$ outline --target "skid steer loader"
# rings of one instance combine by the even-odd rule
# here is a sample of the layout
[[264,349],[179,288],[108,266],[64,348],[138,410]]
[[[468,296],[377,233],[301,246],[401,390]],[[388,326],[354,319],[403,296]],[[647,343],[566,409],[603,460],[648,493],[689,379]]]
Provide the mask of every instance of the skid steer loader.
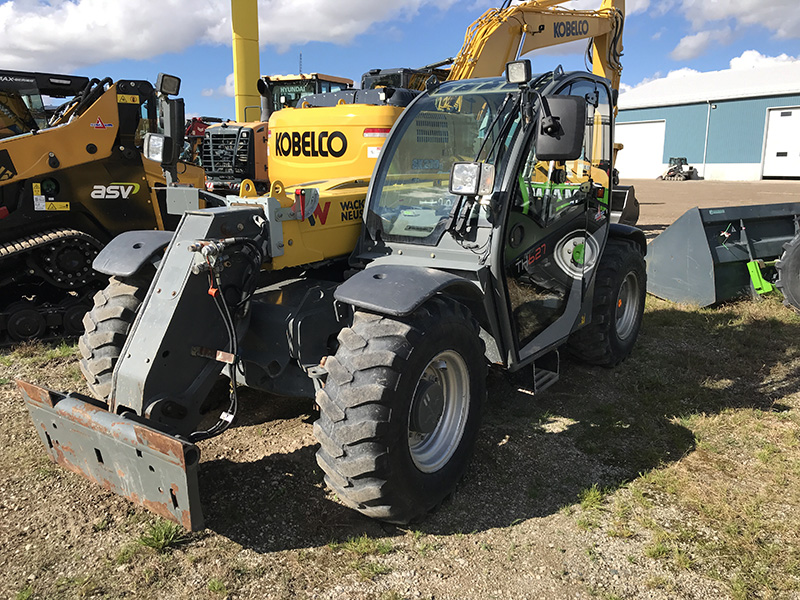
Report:
[[[250,193],[212,199],[207,191],[175,188],[168,194],[226,203],[226,207],[187,211],[170,241],[157,232],[129,232],[115,239],[96,259],[95,268],[113,277],[109,286],[96,296],[81,343],[96,399],[52,391],[19,381],[19,386],[45,448],[54,461],[192,530],[204,527],[197,482],[201,441],[228,429],[237,415],[237,385],[293,396],[315,398],[321,412],[313,428],[320,445],[316,458],[330,487],[344,503],[371,517],[400,524],[421,516],[450,494],[465,470],[476,439],[490,362],[513,371],[531,367],[536,392],[558,380],[561,349],[591,364],[614,366],[631,354],[640,327],[645,297],[645,237],[637,228],[609,222],[614,103],[608,80],[591,73],[555,71],[532,76],[528,60],[508,64],[506,77],[434,83],[402,113],[380,154],[363,207],[350,186],[285,189],[274,183],[268,197]],[[231,379],[230,404],[212,412],[205,398],[221,372]],[[603,186],[591,176],[604,168]],[[151,134],[149,148],[166,141]]]
[[[180,79],[161,75],[158,80],[174,82],[169,90],[155,89],[151,83],[141,80],[102,80],[56,74],[0,71],[0,114],[8,118],[7,128],[0,127],[0,344],[63,336],[78,336],[83,330],[82,317],[91,306],[93,295],[107,284],[107,278],[92,269],[92,260],[107,242],[124,230],[175,228],[180,217],[171,213],[162,192],[167,181],[158,164],[142,158],[143,135],[160,130],[160,103],[182,104],[183,99],[165,97],[177,94]],[[201,187],[205,179],[201,168],[182,163],[174,165],[172,181]],[[48,111],[42,97],[64,98],[62,105]],[[182,115],[174,125],[183,127]],[[19,101],[13,104],[7,100],[13,96]]]

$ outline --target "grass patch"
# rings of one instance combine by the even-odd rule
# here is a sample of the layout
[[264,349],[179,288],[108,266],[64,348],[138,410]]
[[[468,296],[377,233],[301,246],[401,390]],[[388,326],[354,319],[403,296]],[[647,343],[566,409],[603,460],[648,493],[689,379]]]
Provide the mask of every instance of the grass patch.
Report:
[[350,565],[359,575],[363,580],[371,580],[380,575],[384,575],[391,572],[391,568],[376,562],[359,559],[355,561]]
[[15,596],[15,600],[31,600],[34,596],[32,585],[28,585],[25,589],[18,591]]
[[[607,379],[593,372],[592,400],[571,410],[566,403],[545,408],[575,421],[565,433],[591,460],[625,471],[609,487],[605,481],[576,490],[579,528],[601,527],[609,537],[628,538],[649,531],[654,536],[640,560],[657,559],[676,571],[689,570],[720,581],[737,598],[794,596],[800,589],[800,450],[800,316],[774,299],[733,303],[718,308],[698,309],[648,297],[641,334],[632,358],[619,366]],[[577,377],[569,390],[563,394],[585,394],[587,382]],[[650,586],[670,591],[672,583],[653,580]],[[608,503],[610,490],[622,485],[612,504]]]
[[207,587],[211,592],[223,595],[227,594],[228,592],[227,588],[224,582],[216,578],[213,578],[208,581]]
[[370,537],[365,533],[360,536],[348,538],[345,542],[338,544],[334,543],[330,545],[334,549],[342,549],[361,557],[371,555],[385,555],[395,551],[392,544],[384,540],[375,539]]
[[597,484],[593,484],[591,487],[580,491],[579,496],[580,505],[585,510],[595,510],[600,508],[603,504],[606,495],[605,491],[600,489]]
[[108,530],[111,524],[110,517],[106,516],[92,524],[94,532],[100,532]]
[[118,565],[129,564],[142,550],[141,546],[136,543],[128,543],[121,548],[115,557],[114,562]]
[[141,535],[137,540],[139,544],[151,548],[160,553],[165,552],[169,549],[177,547],[189,541],[189,536],[181,526],[175,523],[161,519],[157,521],[149,527],[148,531]]

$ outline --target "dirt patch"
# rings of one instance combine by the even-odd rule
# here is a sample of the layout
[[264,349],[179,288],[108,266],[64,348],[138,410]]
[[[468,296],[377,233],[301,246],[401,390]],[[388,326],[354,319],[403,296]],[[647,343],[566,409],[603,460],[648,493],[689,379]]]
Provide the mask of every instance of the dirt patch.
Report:
[[[615,370],[593,369],[566,361],[561,381],[537,398],[530,394],[530,373],[490,373],[488,401],[472,465],[455,494],[424,521],[405,529],[378,523],[344,507],[324,486],[314,458],[313,404],[243,391],[241,417],[234,428],[219,438],[203,442],[200,480],[207,530],[156,550],[140,541],[158,532],[158,518],[48,462],[12,379],[18,377],[53,388],[87,392],[77,369],[75,348],[41,345],[0,351],[0,596],[14,598],[304,598],[397,600],[401,598],[664,598],[789,597],[798,594],[800,475],[799,319],[774,300],[699,311],[649,298],[642,334],[633,356]],[[730,184],[635,181],[645,227],[666,225],[692,205],[713,206],[738,196],[740,203],[791,201],[800,190],[798,183]]]

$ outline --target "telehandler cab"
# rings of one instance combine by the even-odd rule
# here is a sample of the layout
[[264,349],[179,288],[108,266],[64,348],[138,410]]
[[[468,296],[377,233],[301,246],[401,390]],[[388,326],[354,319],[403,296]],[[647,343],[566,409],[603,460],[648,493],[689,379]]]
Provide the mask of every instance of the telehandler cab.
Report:
[[[612,367],[630,355],[639,331],[645,297],[645,238],[637,228],[609,222],[614,107],[608,80],[591,73],[555,71],[532,76],[528,60],[509,63],[505,77],[432,83],[404,112],[389,135],[370,183],[362,221],[346,187],[320,204],[318,189],[306,187],[286,191],[273,184],[271,195],[215,197],[201,189],[169,188],[168,194],[229,206],[187,211],[173,237],[161,232],[129,232],[117,238],[99,254],[94,267],[112,276],[110,286],[96,296],[81,343],[85,370],[96,375],[90,385],[99,399],[50,391],[24,382],[18,384],[51,459],[192,530],[204,527],[198,491],[199,442],[228,429],[237,414],[237,385],[298,397],[314,397],[321,411],[313,429],[320,445],[316,455],[328,485],[344,503],[372,517],[400,524],[423,515],[451,493],[464,472],[475,442],[489,363],[514,371],[531,366],[536,392],[558,380],[560,348],[589,363]],[[231,379],[230,402],[214,421],[205,398],[221,372]],[[599,169],[605,173],[605,187],[591,178]],[[353,249],[337,239],[356,239]]]

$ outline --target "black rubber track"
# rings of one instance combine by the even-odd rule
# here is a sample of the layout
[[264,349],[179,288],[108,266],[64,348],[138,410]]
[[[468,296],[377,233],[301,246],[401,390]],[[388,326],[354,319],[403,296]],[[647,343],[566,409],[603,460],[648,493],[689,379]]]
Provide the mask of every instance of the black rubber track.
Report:
[[[405,523],[423,516],[452,492],[465,471],[474,446],[480,418],[480,408],[486,392],[486,361],[477,323],[464,305],[434,297],[408,318],[395,318],[359,311],[355,313],[353,325],[339,333],[339,350],[325,363],[329,373],[325,387],[316,394],[321,416],[313,426],[320,445],[316,460],[325,473],[325,481],[344,503],[371,517],[395,523]],[[426,473],[416,468],[411,455],[408,436],[410,406],[421,374],[432,359],[447,350],[453,350],[464,359],[468,373],[468,406],[465,427],[456,451],[438,471]]]
[[80,368],[93,395],[101,400],[107,401],[111,390],[112,374],[138,310],[142,303],[150,283],[147,278],[120,279],[112,276],[107,287],[95,294],[93,308],[82,318],[85,330],[78,343],[81,354]]
[[[644,307],[646,291],[646,271],[645,262],[637,244],[630,240],[611,238],[608,242],[599,263],[595,283],[591,322],[571,336],[566,347],[570,355],[579,360],[591,364],[612,367],[623,361],[631,353],[640,329]],[[623,339],[618,335],[616,313],[621,286],[629,274],[634,274],[638,282],[636,314],[636,321],[632,331]]]

